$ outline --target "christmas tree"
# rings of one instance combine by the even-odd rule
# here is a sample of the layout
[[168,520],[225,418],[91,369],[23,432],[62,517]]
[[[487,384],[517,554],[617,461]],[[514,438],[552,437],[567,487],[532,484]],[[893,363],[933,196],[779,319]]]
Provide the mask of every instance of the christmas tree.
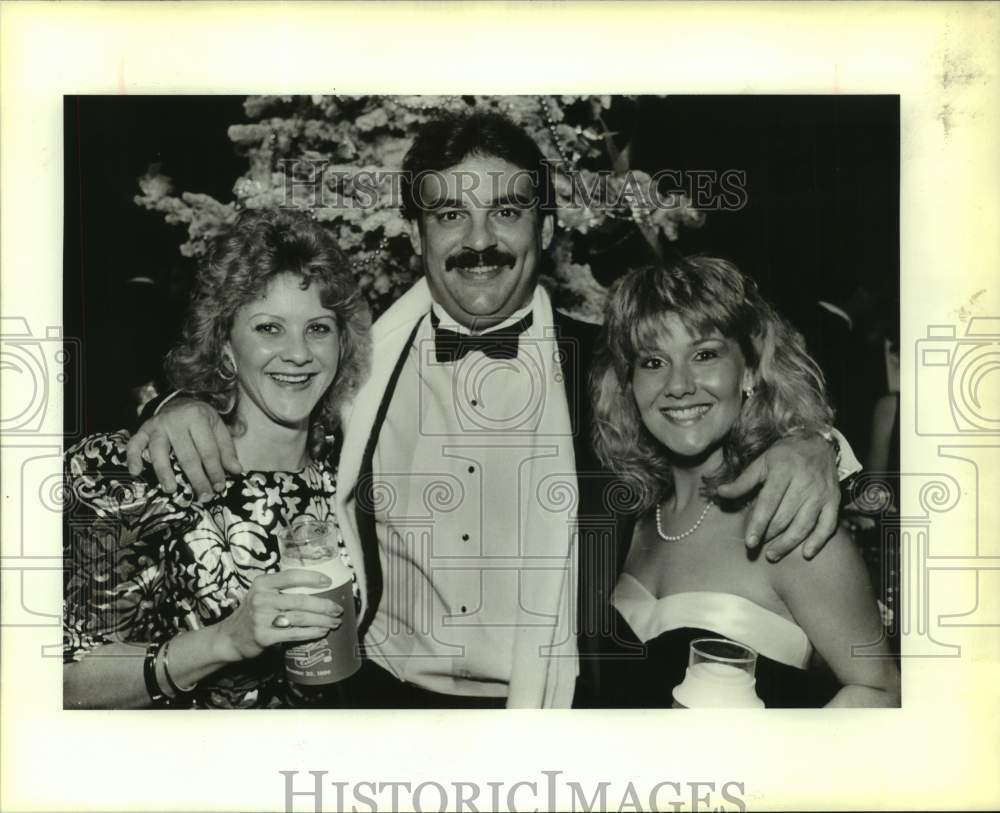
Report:
[[234,182],[232,201],[224,202],[196,192],[174,193],[168,176],[156,170],[141,178],[137,204],[164,214],[168,223],[187,225],[187,240],[180,248],[186,256],[202,255],[209,240],[243,208],[290,206],[304,208],[330,228],[353,261],[360,284],[377,315],[408,288],[422,273],[407,236],[409,225],[400,214],[395,186],[404,156],[420,124],[441,111],[484,109],[502,112],[530,133],[554,168],[558,228],[550,254],[552,262],[542,280],[561,309],[586,320],[599,321],[606,290],[591,271],[589,247],[597,240],[613,247],[627,237],[640,240],[651,258],[659,255],[664,242],[676,241],[680,227],[700,225],[704,218],[681,192],[662,196],[649,174],[629,168],[629,147],[606,123],[608,110],[628,97],[562,96],[251,96],[243,104],[250,123],[230,126],[228,136],[248,162],[247,171]]

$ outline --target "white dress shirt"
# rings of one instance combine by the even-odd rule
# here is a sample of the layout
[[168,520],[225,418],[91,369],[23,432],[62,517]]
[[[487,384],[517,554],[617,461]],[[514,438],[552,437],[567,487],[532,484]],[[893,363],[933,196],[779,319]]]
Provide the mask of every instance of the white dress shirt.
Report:
[[[533,312],[534,323],[521,335],[517,359],[491,359],[476,350],[449,364],[436,361],[431,320],[425,315],[406,354],[378,440],[372,464],[375,481],[375,515],[384,590],[364,643],[371,658],[398,678],[446,694],[499,697],[508,695],[520,628],[536,625],[546,643],[563,646],[575,677],[575,646],[570,623],[554,641],[552,629],[558,617],[572,616],[573,507],[545,497],[564,485],[576,492],[575,467],[564,387],[554,349],[551,305],[540,287],[530,304],[493,329],[500,329]],[[442,328],[469,333],[433,305]],[[554,604],[564,604],[562,612],[553,613]]]

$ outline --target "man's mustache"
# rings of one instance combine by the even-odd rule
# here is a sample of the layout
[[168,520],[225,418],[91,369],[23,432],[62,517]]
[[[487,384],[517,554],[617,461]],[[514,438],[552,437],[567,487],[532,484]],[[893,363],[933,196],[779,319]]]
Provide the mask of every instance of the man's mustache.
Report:
[[491,247],[481,252],[469,249],[464,250],[447,258],[445,264],[446,270],[461,269],[490,266],[505,267],[512,267],[517,259],[510,253]]

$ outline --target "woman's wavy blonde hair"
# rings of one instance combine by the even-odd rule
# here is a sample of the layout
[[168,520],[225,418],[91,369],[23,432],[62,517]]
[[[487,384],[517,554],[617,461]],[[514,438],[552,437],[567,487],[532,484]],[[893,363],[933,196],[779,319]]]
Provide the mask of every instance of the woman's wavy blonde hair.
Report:
[[300,276],[303,289],[316,285],[322,306],[335,314],[341,355],[333,382],[314,409],[310,419],[309,449],[314,459],[328,452],[327,437],[340,431],[340,412],[367,376],[370,362],[370,310],[359,289],[348,260],[329,231],[300,210],[264,209],[243,211],[226,231],[216,238],[199,267],[184,326],[178,344],[168,353],[164,367],[171,385],[213,405],[230,424],[235,420],[236,379],[224,364],[224,348],[230,336],[235,315],[241,307],[264,296],[275,277],[288,273]]
[[732,263],[716,258],[696,255],[659,266],[642,267],[629,272],[614,285],[606,307],[604,324],[597,346],[590,380],[594,407],[593,442],[599,459],[634,489],[640,510],[652,507],[673,491],[669,452],[644,426],[632,393],[633,366],[640,352],[655,345],[667,315],[675,314],[693,336],[706,336],[716,332],[737,342],[755,381],[755,393],[745,400],[740,414],[723,443],[724,461],[719,471],[704,481],[710,495],[718,485],[735,479],[744,468],[778,439],[795,433],[821,431],[831,426],[833,413],[827,401],[822,373],[805,349],[802,337],[760,294],[755,283],[742,275]]

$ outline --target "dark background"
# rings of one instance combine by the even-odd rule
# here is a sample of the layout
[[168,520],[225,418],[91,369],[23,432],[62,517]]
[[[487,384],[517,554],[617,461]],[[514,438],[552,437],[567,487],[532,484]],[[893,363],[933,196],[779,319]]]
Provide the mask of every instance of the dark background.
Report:
[[[648,170],[744,170],[747,175],[747,205],[739,212],[711,212],[702,229],[683,229],[674,249],[719,254],[736,262],[804,333],[827,367],[841,363],[873,392],[884,386],[875,352],[880,336],[898,330],[899,256],[899,97],[877,96],[673,96],[616,102],[608,123],[631,143],[632,167]],[[174,189],[206,193],[224,202],[232,199],[232,185],[248,166],[227,138],[228,125],[246,121],[241,98],[220,96],[104,97],[86,96],[65,98],[64,324],[67,335],[83,339],[82,386],[66,388],[67,395],[80,392],[81,404],[66,403],[66,410],[81,410],[83,433],[135,426],[133,388],[159,373],[161,359],[173,341],[193,268],[177,249],[185,237],[184,226],[166,224],[162,215],[141,209],[133,201],[139,178],[155,162],[173,179]],[[819,321],[816,299],[843,302],[861,283],[867,295],[850,345],[838,339],[815,345]],[[851,425],[849,438],[864,431]],[[151,283],[127,281],[146,276]]]

